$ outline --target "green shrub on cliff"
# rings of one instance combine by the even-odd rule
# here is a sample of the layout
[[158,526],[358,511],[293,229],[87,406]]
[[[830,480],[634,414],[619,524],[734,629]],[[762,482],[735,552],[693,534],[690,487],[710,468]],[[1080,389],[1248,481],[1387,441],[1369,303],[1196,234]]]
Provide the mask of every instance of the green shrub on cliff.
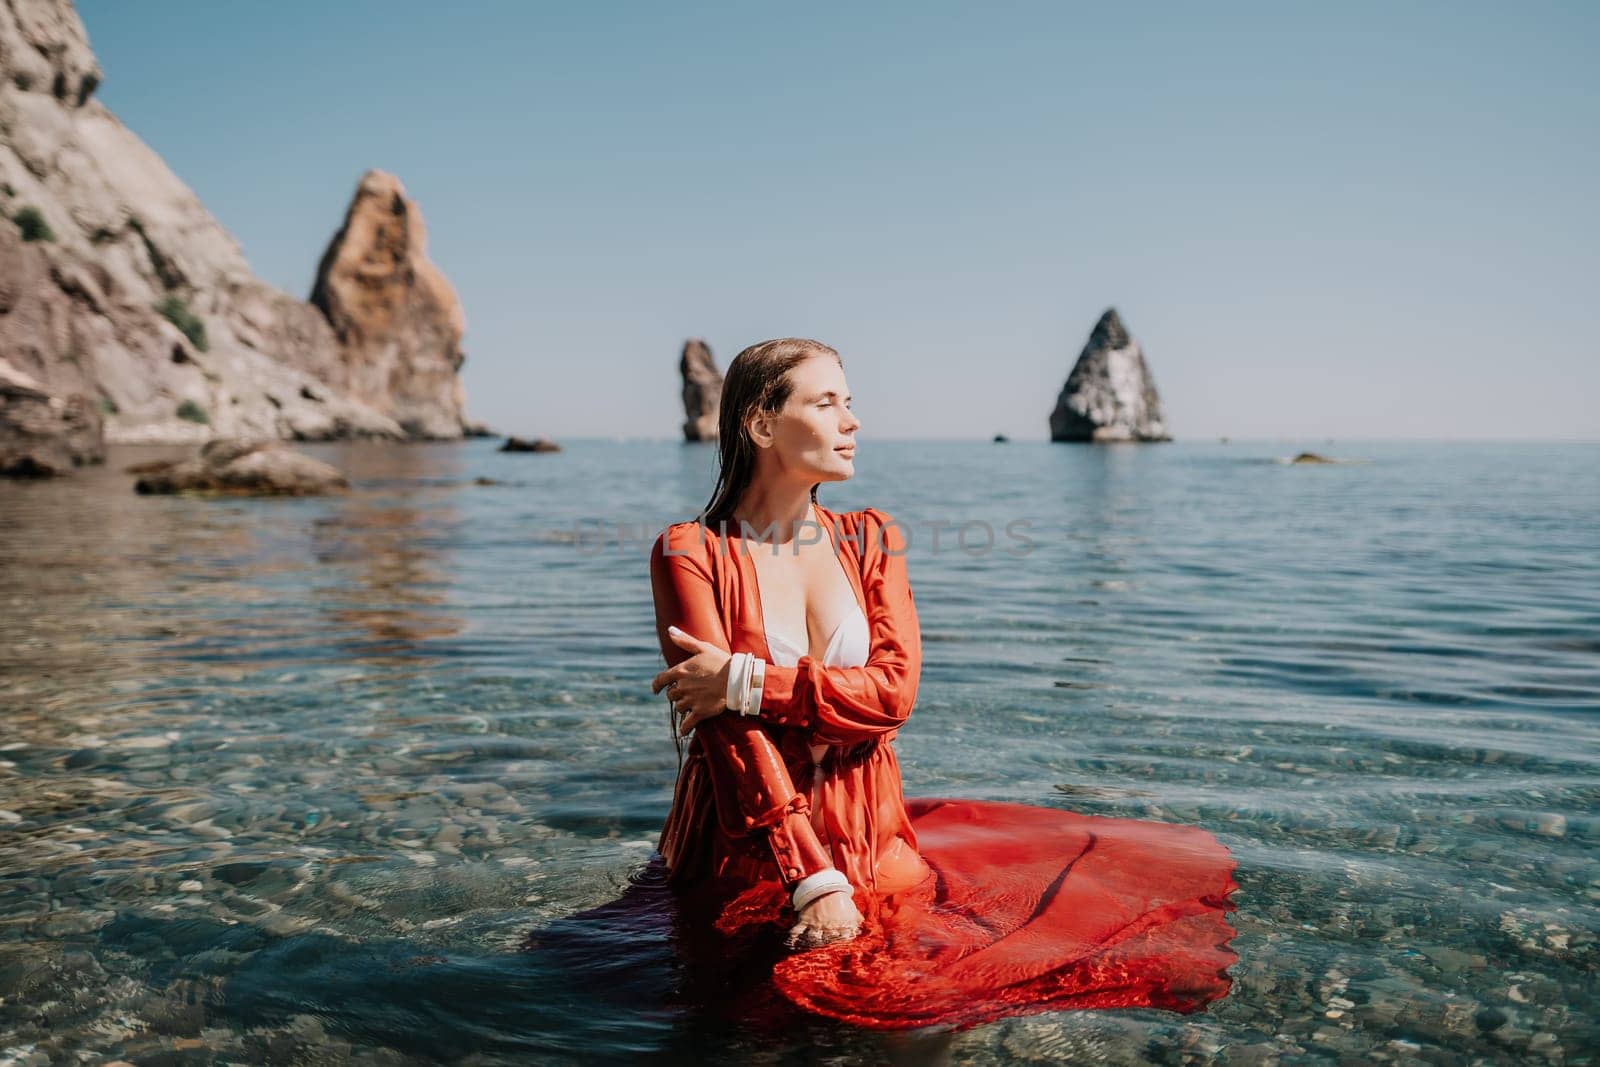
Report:
[[196,423],[210,425],[209,416],[203,408],[191,400],[185,399],[178,406],[176,410],[177,417]]
[[43,241],[54,242],[55,234],[40,211],[32,206],[24,206],[12,215],[12,220],[19,228],[24,241]]
[[181,297],[174,294],[170,294],[155,306],[155,310],[180,330],[200,352],[208,351],[208,344],[204,323],[188,307]]

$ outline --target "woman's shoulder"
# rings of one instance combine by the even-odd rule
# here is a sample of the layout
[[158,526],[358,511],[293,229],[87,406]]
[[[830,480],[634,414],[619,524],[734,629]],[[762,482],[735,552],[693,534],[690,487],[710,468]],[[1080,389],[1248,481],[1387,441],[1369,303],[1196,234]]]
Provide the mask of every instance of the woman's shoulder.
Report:
[[847,512],[835,512],[818,505],[827,520],[835,524],[843,536],[856,542],[862,555],[868,555],[875,549],[893,554],[902,554],[908,541],[903,526],[889,513],[880,508],[868,507]]
[[859,527],[873,528],[891,524],[894,520],[891,515],[879,508],[869,507],[846,512],[837,512],[818,504],[818,508],[828,518],[847,529],[853,529]]
[[661,531],[655,541],[652,554],[656,556],[666,555],[672,556],[697,555],[703,553],[707,547],[709,539],[716,535],[697,518],[667,525]]

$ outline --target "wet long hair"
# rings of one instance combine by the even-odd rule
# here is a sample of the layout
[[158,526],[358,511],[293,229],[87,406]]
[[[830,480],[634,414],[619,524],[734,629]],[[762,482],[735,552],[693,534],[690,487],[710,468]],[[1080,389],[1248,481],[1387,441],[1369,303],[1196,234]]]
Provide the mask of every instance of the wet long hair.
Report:
[[[752,345],[740,352],[730,364],[722,386],[718,426],[719,471],[715,489],[698,520],[710,528],[732,520],[734,510],[754,477],[757,450],[748,430],[749,418],[757,413],[775,413],[782,409],[793,391],[789,372],[803,360],[816,355],[830,355],[843,366],[838,351],[818,341],[801,338],[779,338]],[[811,485],[811,501],[815,504],[818,484]]]

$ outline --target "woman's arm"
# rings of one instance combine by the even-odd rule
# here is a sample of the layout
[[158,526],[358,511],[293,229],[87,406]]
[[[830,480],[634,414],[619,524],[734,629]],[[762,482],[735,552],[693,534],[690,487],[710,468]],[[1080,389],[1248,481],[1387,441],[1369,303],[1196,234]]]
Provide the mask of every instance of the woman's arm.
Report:
[[[695,727],[711,774],[717,816],[723,831],[734,838],[764,833],[775,861],[777,878],[790,890],[807,876],[832,866],[811,825],[807,799],[796,790],[781,754],[757,718],[722,713]],[[651,549],[650,568],[659,642],[670,668],[694,654],[672,641],[666,632],[672,625],[725,651],[732,651],[717,608],[713,581],[702,559],[704,530],[696,526],[664,530]]]
[[912,711],[920,678],[921,658],[920,630],[909,582],[905,557],[908,546],[901,528],[877,508],[863,512],[862,583],[871,642],[867,662],[861,667],[830,667],[809,656],[802,657],[794,667],[766,664],[760,717],[769,721],[809,729],[820,743],[849,744],[870,740],[901,727]]

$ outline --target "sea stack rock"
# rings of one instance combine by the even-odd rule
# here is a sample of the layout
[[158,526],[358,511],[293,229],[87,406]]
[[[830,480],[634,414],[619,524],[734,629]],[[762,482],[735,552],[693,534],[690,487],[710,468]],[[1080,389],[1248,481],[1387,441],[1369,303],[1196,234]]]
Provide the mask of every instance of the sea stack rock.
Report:
[[343,223],[321,259],[310,303],[323,312],[343,350],[344,389],[350,396],[392,417],[411,438],[460,438],[463,434],[464,398],[457,374],[465,358],[460,347],[466,319],[453,287],[426,256],[426,233],[421,213],[395,176],[373,169],[363,176]]
[[680,371],[683,382],[682,393],[685,412],[684,435],[689,442],[717,440],[722,376],[717,369],[709,346],[702,339],[694,338],[685,342],[680,359]]
[[[0,0],[0,356],[50,398],[83,406],[102,424],[105,443],[201,443],[214,438],[323,440],[354,437],[461,436],[461,424],[433,414],[461,409],[459,381],[437,369],[459,363],[459,331],[441,327],[431,357],[414,338],[428,333],[437,275],[421,269],[404,301],[384,285],[354,312],[342,293],[331,294],[327,309],[352,342],[348,351],[323,311],[256,279],[234,239],[163,160],[117,119],[96,94],[102,76],[81,21],[69,0]],[[370,388],[371,373],[351,375],[351,362],[370,363],[380,334],[395,344],[394,379],[382,388]],[[379,314],[393,320],[388,333],[369,324]],[[346,383],[354,376],[366,399],[352,395]]]
[[1165,428],[1159,397],[1138,343],[1131,338],[1113,307],[1101,316],[1069,376],[1050,417],[1051,440],[1069,442],[1155,442],[1171,440]]

